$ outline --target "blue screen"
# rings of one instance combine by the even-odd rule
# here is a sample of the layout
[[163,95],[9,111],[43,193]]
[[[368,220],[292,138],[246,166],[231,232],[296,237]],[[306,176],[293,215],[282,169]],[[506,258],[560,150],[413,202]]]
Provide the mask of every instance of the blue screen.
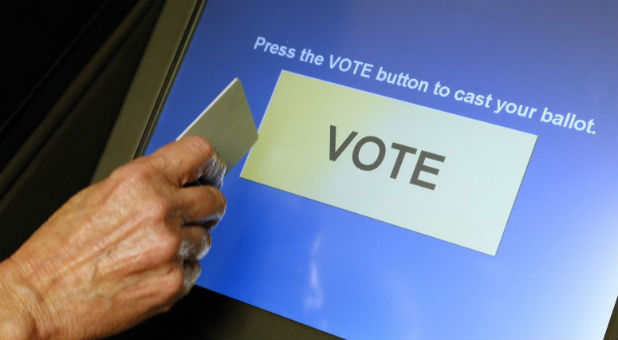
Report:
[[[618,293],[618,7],[617,1],[392,1],[309,1],[208,1],[154,131],[146,153],[174,140],[235,76],[241,78],[256,124],[260,124],[282,69],[539,136],[495,257],[241,178],[240,173],[246,157],[228,173],[222,190],[228,201],[227,214],[213,232],[213,248],[202,261],[203,272],[198,285],[330,333],[347,338],[602,338]],[[329,68],[274,54],[255,47],[258,37],[299,51],[306,48],[327,57],[331,54],[378,65],[394,72],[404,72],[433,84],[438,81],[452,88],[486,94],[562,113],[574,113],[586,121],[594,119],[594,126],[582,131],[491,112],[486,108],[446,99],[429,93],[422,93]]]

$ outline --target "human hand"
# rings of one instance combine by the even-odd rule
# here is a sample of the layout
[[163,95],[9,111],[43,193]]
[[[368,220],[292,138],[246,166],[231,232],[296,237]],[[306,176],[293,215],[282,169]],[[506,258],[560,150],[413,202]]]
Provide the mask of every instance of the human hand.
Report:
[[168,310],[181,297],[187,294],[200,274],[199,260],[210,248],[211,241],[208,229],[220,219],[225,209],[225,198],[215,186],[184,186],[204,176],[219,183],[225,172],[225,165],[216,155],[211,144],[199,137],[188,137],[164,147],[149,156],[141,157],[114,171],[108,178],[81,191],[70,199],[44,223],[16,253],[0,264],[0,338],[86,338],[101,337],[122,331],[151,316]]

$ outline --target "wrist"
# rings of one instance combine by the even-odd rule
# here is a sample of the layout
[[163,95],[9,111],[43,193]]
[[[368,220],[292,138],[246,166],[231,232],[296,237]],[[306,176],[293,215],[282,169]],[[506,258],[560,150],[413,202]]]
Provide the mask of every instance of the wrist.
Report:
[[37,319],[34,311],[39,309],[37,296],[34,291],[18,270],[10,258],[0,263],[0,338],[21,339],[26,339],[41,338],[42,334],[37,326]]

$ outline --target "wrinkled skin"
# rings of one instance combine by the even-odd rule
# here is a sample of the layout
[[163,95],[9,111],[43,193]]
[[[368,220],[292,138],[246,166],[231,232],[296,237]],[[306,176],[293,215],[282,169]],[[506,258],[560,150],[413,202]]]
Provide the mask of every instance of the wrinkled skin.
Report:
[[206,174],[221,179],[226,167],[217,161],[213,148],[207,141],[198,137],[188,137],[162,148],[150,156],[140,158],[114,171],[108,178],[77,193],[47,220],[16,253],[0,264],[0,338],[95,338],[110,335],[126,329],[151,316],[168,310],[178,299],[187,294],[200,274],[199,260],[210,248],[209,227],[215,224],[225,211],[225,198],[215,186],[185,186]]

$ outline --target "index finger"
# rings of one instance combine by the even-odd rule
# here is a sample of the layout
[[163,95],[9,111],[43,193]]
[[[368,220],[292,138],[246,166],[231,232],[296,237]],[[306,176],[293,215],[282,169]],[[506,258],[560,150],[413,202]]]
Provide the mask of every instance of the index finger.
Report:
[[[164,146],[159,149],[149,156],[150,160],[155,168],[159,171],[172,183],[180,187],[188,183],[195,181],[206,173],[214,170],[209,167],[218,166],[215,162],[208,162],[214,157],[215,153],[212,144],[202,137],[196,136],[188,136]],[[220,171],[215,168],[214,171]]]

